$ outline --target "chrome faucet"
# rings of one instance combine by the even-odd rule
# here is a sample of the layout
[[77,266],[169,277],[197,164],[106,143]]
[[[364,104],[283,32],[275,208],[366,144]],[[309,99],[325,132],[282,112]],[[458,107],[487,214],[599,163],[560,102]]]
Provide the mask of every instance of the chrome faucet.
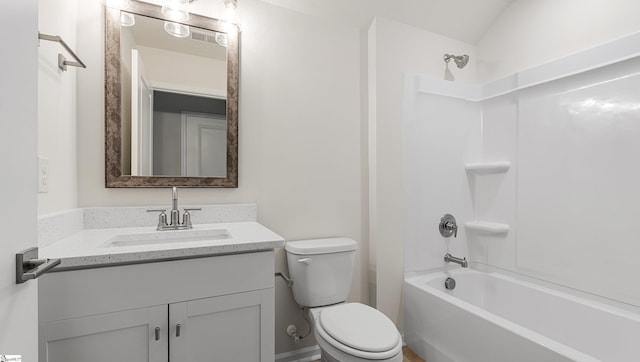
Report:
[[460,265],[461,267],[466,268],[468,267],[468,263],[466,259],[466,257],[462,258],[455,257],[448,253],[446,255],[445,253],[444,260],[446,262],[452,262]]
[[147,210],[147,212],[160,212],[157,228],[158,231],[169,230],[175,230],[192,229],[191,216],[190,211],[198,211],[202,208],[185,208],[182,218],[182,222],[180,222],[180,211],[178,207],[178,194],[177,187],[172,187],[172,208],[170,212],[170,222],[167,221],[166,209],[157,209]]

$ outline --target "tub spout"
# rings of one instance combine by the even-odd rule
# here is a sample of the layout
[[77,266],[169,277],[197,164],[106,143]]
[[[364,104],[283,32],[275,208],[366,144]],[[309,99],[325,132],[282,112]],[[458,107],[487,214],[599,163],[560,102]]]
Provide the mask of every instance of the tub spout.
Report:
[[448,253],[444,256],[444,261],[447,262],[452,262],[460,265],[461,267],[466,268],[468,267],[468,263],[466,259],[466,257],[462,258],[455,257]]

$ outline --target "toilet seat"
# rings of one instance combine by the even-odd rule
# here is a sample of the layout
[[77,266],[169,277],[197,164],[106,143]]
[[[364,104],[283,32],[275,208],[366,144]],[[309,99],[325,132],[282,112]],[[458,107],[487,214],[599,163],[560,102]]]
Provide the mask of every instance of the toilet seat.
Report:
[[402,340],[394,324],[383,314],[375,309],[360,303],[347,303],[323,309],[316,320],[316,335],[335,348],[351,356],[372,360],[383,360],[392,358],[401,352]]

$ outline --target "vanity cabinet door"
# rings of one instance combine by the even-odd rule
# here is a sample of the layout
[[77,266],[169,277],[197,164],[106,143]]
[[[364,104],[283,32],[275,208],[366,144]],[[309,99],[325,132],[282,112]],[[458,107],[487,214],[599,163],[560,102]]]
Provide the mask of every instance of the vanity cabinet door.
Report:
[[[167,316],[168,309],[167,305],[136,309],[50,322],[45,324],[46,353],[46,362],[110,362],[117,361],[140,362],[168,362],[167,351],[168,347]],[[44,360],[41,355],[40,361]]]
[[180,303],[170,304],[169,309],[170,343],[171,362],[231,361],[238,362],[272,362],[274,358],[274,293],[273,289],[260,290],[217,297],[194,300]]

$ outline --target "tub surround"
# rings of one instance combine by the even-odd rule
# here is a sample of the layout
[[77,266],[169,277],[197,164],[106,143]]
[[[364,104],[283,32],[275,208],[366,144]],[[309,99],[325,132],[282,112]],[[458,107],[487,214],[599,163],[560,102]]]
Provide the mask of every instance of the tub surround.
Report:
[[[637,168],[632,167],[637,148],[638,96],[640,53],[640,32],[518,73],[484,85],[467,85],[421,76],[406,75],[404,97],[404,133],[405,273],[442,267],[441,255],[449,252],[455,255],[468,256],[471,261],[507,270],[636,306],[640,305],[639,290],[627,287],[632,281],[629,277],[638,273],[638,264],[623,256],[635,255],[638,246],[625,228],[611,228],[599,221],[615,215],[617,223],[623,225],[633,223],[634,198],[638,176]],[[444,211],[452,213],[465,227],[458,230],[458,239],[444,240],[427,220],[437,221]],[[567,252],[577,257],[565,259]],[[438,170],[439,177],[433,177],[433,170]],[[443,134],[457,136],[443,138]]]
[[[283,238],[256,222],[257,214],[257,205],[210,205],[200,206],[203,210],[194,212],[192,217],[193,229],[176,231],[156,231],[158,214],[146,212],[157,207],[132,207],[76,209],[39,217],[39,236],[40,256],[47,258],[58,258],[63,261],[54,271],[59,271],[190,258],[271,250],[285,245]],[[145,240],[137,244],[116,246],[111,243],[115,240],[134,240],[140,238]],[[208,238],[207,234],[215,233],[217,229],[221,236]],[[178,240],[185,235],[192,236],[192,240]],[[176,241],[166,241],[171,237],[175,237]]]

